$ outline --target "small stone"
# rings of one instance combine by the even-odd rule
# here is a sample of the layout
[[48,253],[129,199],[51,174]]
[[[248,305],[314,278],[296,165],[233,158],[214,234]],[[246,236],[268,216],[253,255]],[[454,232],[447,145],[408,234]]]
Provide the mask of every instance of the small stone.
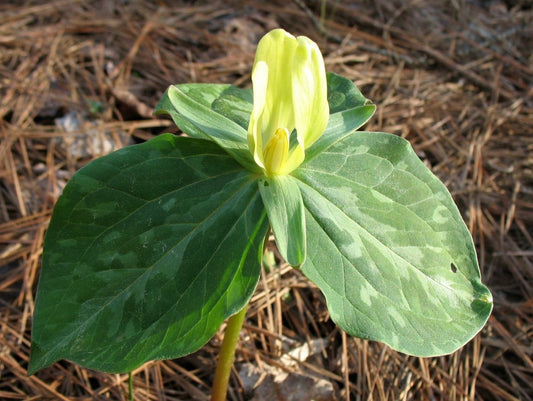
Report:
[[336,393],[334,385],[328,380],[304,375],[297,373],[288,373],[279,369],[263,364],[264,368],[263,372],[253,364],[249,363],[242,365],[239,371],[239,375],[242,382],[244,391],[246,396],[251,396],[250,401],[334,401],[338,399]]
[[118,130],[114,136],[111,131],[106,131],[103,122],[98,120],[90,120],[83,114],[77,113],[72,111],[60,118],[55,119],[55,125],[67,134],[59,138],[59,144],[68,152],[71,157],[78,158],[85,158],[102,156],[112,152],[122,147],[132,143],[131,137],[124,131]]

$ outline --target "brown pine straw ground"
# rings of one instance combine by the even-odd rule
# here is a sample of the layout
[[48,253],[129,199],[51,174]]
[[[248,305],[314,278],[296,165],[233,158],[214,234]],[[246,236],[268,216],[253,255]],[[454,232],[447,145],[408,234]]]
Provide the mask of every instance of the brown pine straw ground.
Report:
[[[302,0],[198,1],[103,1],[60,0],[56,1],[10,1],[0,4],[0,400],[126,400],[128,375],[103,374],[62,361],[30,377],[26,376],[35,293],[40,271],[43,238],[54,204],[66,182],[78,168],[111,149],[150,138],[165,131],[177,132],[169,120],[151,117],[151,110],[169,84],[189,82],[223,82],[249,87],[251,66],[257,41],[268,30],[280,26],[295,34],[304,34],[318,42],[325,56],[327,69],[351,78],[377,105],[377,113],[366,128],[394,133],[409,139],[420,156],[449,187],[476,242],[483,278],[494,294],[495,308],[487,325],[475,339],[453,355],[424,359],[402,355],[379,343],[359,340],[345,335],[330,321],[321,293],[298,272],[282,263],[263,275],[248,312],[231,381],[230,400],[252,400],[253,390],[243,391],[243,382],[237,372],[247,362],[254,364],[268,381],[268,372],[292,372],[333,387],[339,400],[533,400],[533,8],[531,0],[414,0],[306,1]],[[134,372],[135,400],[207,400],[222,332],[197,353],[181,359],[148,363]],[[281,358],[287,351],[322,338],[324,346],[309,359]],[[57,119],[68,116],[79,123],[69,130],[60,127]],[[268,399],[293,400],[281,381],[278,395]]]

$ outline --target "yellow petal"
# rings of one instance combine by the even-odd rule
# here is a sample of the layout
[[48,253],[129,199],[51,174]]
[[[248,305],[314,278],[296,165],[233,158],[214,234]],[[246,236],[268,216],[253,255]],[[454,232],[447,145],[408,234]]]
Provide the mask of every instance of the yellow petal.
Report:
[[253,108],[250,120],[248,132],[248,142],[249,148],[256,162],[259,166],[264,168],[263,157],[263,133],[262,126],[263,116],[265,109],[266,93],[268,78],[268,67],[266,63],[262,61],[255,63],[252,74],[253,94]]
[[[296,38],[282,29],[276,29],[264,36],[258,44],[252,73],[253,95],[253,106],[248,133],[249,147],[257,164],[263,168],[267,174],[288,174],[300,165],[305,157],[305,149],[317,140],[325,129],[329,116],[329,109],[327,101],[327,86],[324,63],[317,45],[305,36]],[[296,129],[297,144],[289,147],[289,133]],[[274,151],[283,152],[275,156]],[[282,142],[280,131],[284,133]]]
[[311,146],[323,133],[327,125],[329,118],[329,105],[327,99],[327,82],[324,62],[318,46],[308,38],[300,36],[298,39],[298,46],[296,50],[293,65],[292,91],[293,95],[294,119],[298,137],[298,142],[303,145],[305,149]]

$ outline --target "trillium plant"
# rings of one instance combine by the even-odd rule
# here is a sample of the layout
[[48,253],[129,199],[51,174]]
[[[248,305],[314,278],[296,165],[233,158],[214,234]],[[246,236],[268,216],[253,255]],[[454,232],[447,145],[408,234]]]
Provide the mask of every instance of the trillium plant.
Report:
[[389,133],[356,131],[369,120],[375,109],[350,80],[326,71],[318,46],[305,36],[296,38],[279,28],[265,35],[258,44],[252,75],[252,90],[221,84],[182,84],[169,87],[157,106],[156,114],[168,114],[187,136],[161,135],[142,144],[130,146],[93,161],[73,175],[56,205],[45,240],[42,268],[34,314],[29,375],[61,359],[106,372],[130,372],[149,360],[175,358],[192,353],[204,345],[229,317],[213,385],[213,400],[223,400],[239,332],[246,313],[246,307],[258,282],[265,239],[272,229],[279,252],[288,263],[298,269],[323,291],[332,320],[352,336],[379,341],[401,352],[424,357],[451,353],[469,341],[484,325],[492,309],[492,296],[481,280],[472,239],[447,189],[419,159],[407,141]]

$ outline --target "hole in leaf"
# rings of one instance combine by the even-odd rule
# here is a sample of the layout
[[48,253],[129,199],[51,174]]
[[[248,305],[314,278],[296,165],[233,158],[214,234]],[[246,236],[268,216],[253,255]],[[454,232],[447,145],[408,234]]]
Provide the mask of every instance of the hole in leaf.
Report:
[[458,272],[457,271],[457,268],[452,262],[450,266],[451,267],[451,271],[454,273]]

